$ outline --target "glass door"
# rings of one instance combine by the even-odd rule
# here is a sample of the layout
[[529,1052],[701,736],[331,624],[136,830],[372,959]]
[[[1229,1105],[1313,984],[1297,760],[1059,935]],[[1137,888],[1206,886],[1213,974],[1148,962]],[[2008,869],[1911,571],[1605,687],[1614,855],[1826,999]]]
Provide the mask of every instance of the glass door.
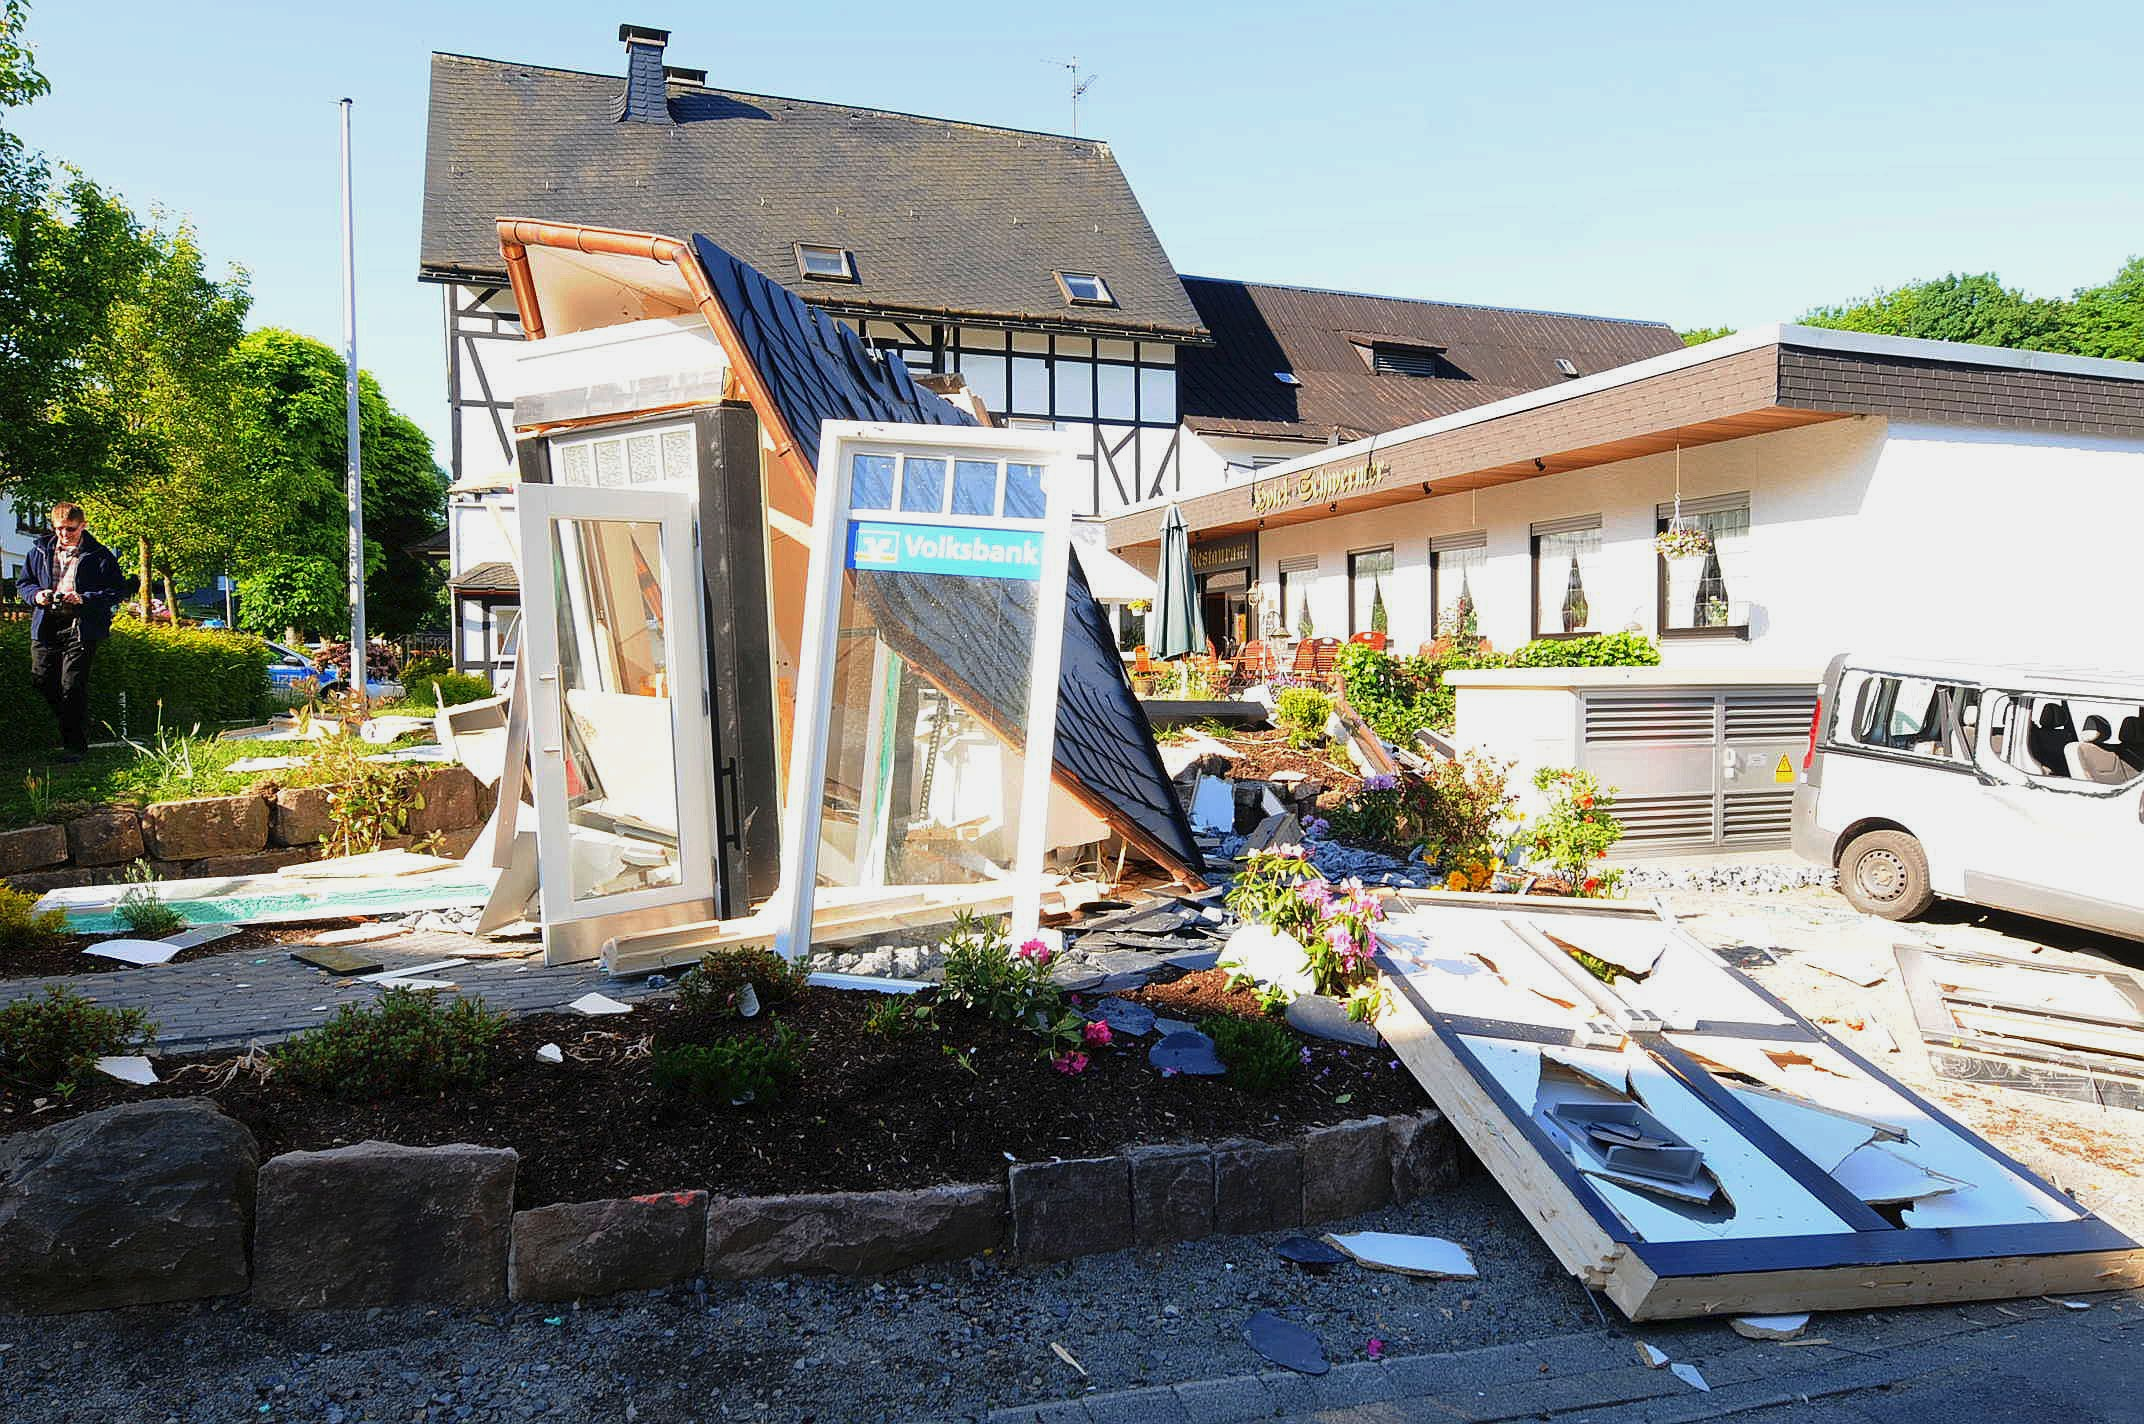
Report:
[[714,917],[712,755],[691,494],[683,492],[578,488],[524,483],[519,491],[524,577],[520,674],[527,679],[546,962],[593,959],[613,935]]

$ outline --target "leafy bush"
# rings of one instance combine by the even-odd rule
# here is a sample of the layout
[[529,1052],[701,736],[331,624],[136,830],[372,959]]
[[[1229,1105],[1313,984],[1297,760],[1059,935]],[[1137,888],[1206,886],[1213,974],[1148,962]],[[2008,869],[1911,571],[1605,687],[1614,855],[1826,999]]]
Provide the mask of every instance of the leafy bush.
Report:
[[681,1010],[699,1018],[714,1019],[739,1017],[744,987],[750,985],[762,1011],[771,1011],[792,1003],[805,988],[810,970],[804,960],[793,962],[766,948],[728,948],[709,951],[695,968],[680,980],[677,999]]
[[415,709],[431,710],[441,706],[454,706],[491,697],[497,694],[490,682],[482,676],[450,670],[431,674],[421,679],[404,678],[402,703]]
[[1229,1070],[1229,1081],[1251,1094],[1264,1096],[1289,1085],[1301,1074],[1301,1050],[1294,1033],[1271,1020],[1218,1017],[1205,1020],[1200,1026],[1214,1042],[1218,1055]]
[[736,1106],[772,1104],[780,1099],[801,1071],[801,1036],[779,1022],[767,1037],[734,1036],[707,1043],[684,1043],[657,1047],[650,1056],[651,1076],[657,1088],[667,1095]]
[[322,841],[323,853],[334,857],[378,851],[385,840],[404,833],[411,814],[425,805],[420,771],[408,765],[371,759],[378,748],[352,735],[330,735],[308,744],[305,780],[327,786],[327,830]]
[[56,909],[39,913],[33,909],[41,897],[0,885],[0,957],[15,951],[30,951],[48,947],[69,934],[68,920],[64,911]]
[[1296,893],[1296,886],[1322,877],[1301,847],[1276,847],[1246,855],[1243,870],[1236,876],[1224,898],[1224,904],[1246,922],[1265,926],[1302,939],[1317,921],[1313,903]]
[[40,998],[21,999],[0,1008],[0,1081],[32,1093],[55,1092],[64,1097],[74,1091],[78,1077],[92,1070],[98,1057],[139,1052],[154,1041],[156,1028],[141,1009],[104,1009],[71,990],[53,986]]
[[864,1026],[865,1032],[883,1039],[898,1039],[927,1024],[931,1017],[931,1006],[919,1002],[914,995],[897,993],[885,995],[882,1003],[867,1016]]
[[1611,894],[1622,872],[1602,868],[1597,864],[1623,835],[1619,821],[1610,812],[1616,798],[1612,789],[1603,787],[1592,773],[1568,768],[1543,768],[1535,773],[1534,784],[1547,797],[1547,810],[1535,819],[1524,835],[1538,854],[1568,879],[1573,893],[1584,896]]
[[1471,749],[1455,760],[1433,762],[1427,776],[1409,781],[1407,798],[1412,834],[1425,859],[1451,873],[1494,862],[1503,827],[1517,798],[1507,785],[1512,764],[1498,761]]
[[[144,732],[155,724],[159,702],[165,725],[214,727],[226,721],[257,720],[267,712],[269,654],[264,643],[247,634],[116,620],[110,638],[99,647],[90,679],[91,726]],[[0,680],[0,720],[17,746],[43,746],[58,742],[57,726],[26,676],[13,671],[28,667],[28,622],[0,622],[0,666],[12,671]]]
[[1615,633],[1564,639],[1540,639],[1520,647],[1509,660],[1512,666],[1530,668],[1592,666],[1657,666],[1661,660],[1658,647],[1642,633],[1627,631]]
[[1312,749],[1324,742],[1326,725],[1332,713],[1333,702],[1328,694],[1316,688],[1296,687],[1279,690],[1274,703],[1274,720],[1277,727],[1286,734],[1288,742],[1299,749]]
[[1221,697],[1227,675],[1224,668],[1202,664],[1195,659],[1183,658],[1165,665],[1157,676],[1154,697],[1167,700],[1206,701],[1217,700]]
[[979,919],[964,911],[955,917],[953,929],[944,943],[945,957],[938,1001],[974,1010],[1000,1024],[1032,1032],[1044,1038],[1047,1056],[1078,1046],[1085,1020],[1067,1007],[1064,992],[1047,974],[1053,954],[1041,940],[1031,940],[1012,950],[1003,921]]
[[146,861],[136,860],[126,873],[127,888],[115,909],[115,916],[136,935],[146,939],[158,939],[175,933],[184,927],[186,921],[178,911],[163,901],[155,886],[157,876]]
[[1449,645],[1429,658],[1398,656],[1360,644],[1346,644],[1339,650],[1337,663],[1348,702],[1370,727],[1386,740],[1405,746],[1417,729],[1449,730],[1453,724],[1454,692],[1442,682],[1446,671],[1504,666],[1505,659],[1477,640]]
[[401,680],[407,686],[413,687],[418,684],[456,671],[450,657],[438,654],[420,654],[411,657],[403,666]]
[[481,998],[440,999],[437,991],[389,988],[371,1005],[344,1004],[333,1018],[290,1039],[275,1055],[276,1072],[303,1088],[339,1097],[360,1098],[405,1095],[442,1095],[455,1088],[482,1088],[496,1077],[500,1064],[499,1039],[508,1015],[488,1008]]

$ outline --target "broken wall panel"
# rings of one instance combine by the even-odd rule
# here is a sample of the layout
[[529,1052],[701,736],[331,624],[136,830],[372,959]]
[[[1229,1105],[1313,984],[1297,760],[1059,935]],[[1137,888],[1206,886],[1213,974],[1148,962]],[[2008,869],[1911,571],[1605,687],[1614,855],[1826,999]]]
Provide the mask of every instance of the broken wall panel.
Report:
[[[1379,961],[1387,996],[1379,1030],[1567,1268],[1636,1319],[1725,1312],[1810,1310],[2111,1288],[2144,1281],[2144,1250],[1820,1031],[1670,924],[1652,925],[1660,949],[1643,977],[1604,967],[1594,977],[1609,997],[1570,995],[1512,950],[1546,934],[1606,965],[1608,950],[1633,961],[1630,916],[1518,915],[1494,908],[1433,907],[1403,896],[1387,922]],[[1670,1172],[1693,1148],[1703,1175]],[[1515,935],[1512,919],[1535,921],[1536,936]],[[1677,985],[1689,987],[1703,1012],[1677,1000]],[[1641,1148],[1607,1160],[1603,1145]],[[1519,1018],[1479,1012],[1517,1004]]]
[[2127,971],[2049,964],[1899,943],[1894,950],[1904,988],[1933,1070],[1944,1077],[2130,1110],[2144,1110],[2144,986]]

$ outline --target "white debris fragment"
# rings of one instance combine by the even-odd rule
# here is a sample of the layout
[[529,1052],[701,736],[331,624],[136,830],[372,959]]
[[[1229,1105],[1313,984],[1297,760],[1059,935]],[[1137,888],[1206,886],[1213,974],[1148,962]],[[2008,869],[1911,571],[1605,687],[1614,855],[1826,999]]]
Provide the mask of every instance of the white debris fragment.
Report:
[[1864,988],[1873,987],[1889,977],[1889,968],[1848,957],[1835,951],[1818,950],[1805,953],[1798,957],[1801,963]]
[[152,966],[167,963],[180,951],[180,947],[165,942],[131,938],[116,938],[85,947],[85,953],[139,966]]
[[534,1056],[540,1062],[551,1065],[563,1065],[564,1057],[561,1047],[555,1043],[548,1043],[535,1050]]
[[1805,1313],[1790,1315],[1741,1316],[1731,1319],[1731,1328],[1739,1335],[1747,1339],[1781,1341],[1796,1339],[1806,1330],[1811,1316]]
[[572,1002],[566,1007],[591,1017],[631,1013],[631,1006],[598,993],[591,992]]
[[1325,1240],[1363,1266],[1431,1279],[1475,1279],[1479,1274],[1465,1248],[1448,1240],[1427,1236],[1373,1231],[1324,1236]]
[[1196,784],[1190,818],[1195,829],[1228,833],[1234,830],[1235,806],[1233,784],[1225,778],[1201,775]]
[[411,927],[406,923],[368,923],[324,932],[314,936],[310,942],[314,946],[334,946],[367,943],[409,934]]
[[2092,1309],[2093,1302],[2068,1298],[2058,1298],[2049,1296],[2042,1298],[2065,1309],[2076,1311],[2083,1311]]
[[160,1081],[148,1058],[140,1055],[115,1055],[99,1057],[94,1064],[97,1070],[113,1078],[136,1085],[154,1085]]
[[1636,1341],[1636,1350],[1641,1363],[1652,1369],[1659,1369],[1670,1363],[1670,1357],[1663,1351],[1648,1343]]
[[1674,1375],[1695,1389],[1704,1392],[1710,1392],[1711,1388],[1697,1368],[1687,1363],[1675,1362],[1668,1367]]

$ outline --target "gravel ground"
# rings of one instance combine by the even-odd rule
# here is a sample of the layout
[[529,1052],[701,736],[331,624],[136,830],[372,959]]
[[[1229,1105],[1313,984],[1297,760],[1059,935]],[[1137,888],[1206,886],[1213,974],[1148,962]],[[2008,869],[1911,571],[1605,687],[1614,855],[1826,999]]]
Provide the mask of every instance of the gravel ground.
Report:
[[[619,1298],[581,1308],[409,1309],[282,1316],[244,1306],[154,1307],[44,1320],[0,1319],[0,1416],[15,1424],[152,1424],[287,1418],[349,1424],[362,1420],[907,1420],[949,1417],[1103,1391],[1245,1373],[1265,1368],[1238,1334],[1255,1309],[1272,1308],[1317,1329],[1335,1363],[1363,1359],[1369,1338],[1383,1339],[1388,1356],[1451,1351],[1601,1327],[1602,1320],[1484,1173],[1474,1170],[1444,1194],[1361,1218],[1356,1227],[1441,1233],[1468,1246],[1482,1275],[1478,1282],[1429,1282],[1345,1265],[1317,1278],[1272,1256],[1274,1236],[1221,1238],[1162,1251],[1123,1252],[1060,1265],[1018,1268],[987,1261],[917,1269],[878,1281],[823,1278],[704,1285]],[[1052,1352],[1058,1342],[1088,1371],[1084,1378]]]

